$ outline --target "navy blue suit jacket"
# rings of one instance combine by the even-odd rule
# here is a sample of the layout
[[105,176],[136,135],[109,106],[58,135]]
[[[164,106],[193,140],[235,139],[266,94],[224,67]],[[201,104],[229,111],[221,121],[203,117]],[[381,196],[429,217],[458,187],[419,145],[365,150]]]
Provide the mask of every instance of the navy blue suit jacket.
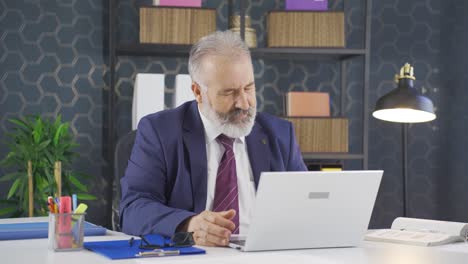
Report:
[[[205,210],[207,194],[207,158],[204,129],[195,100],[184,104],[177,108],[155,113],[142,118],[139,124],[135,142],[125,175],[121,180],[122,197],[120,207],[120,219],[123,232],[135,235],[154,233],[170,236],[174,233],[178,225],[186,219]],[[246,137],[247,149],[256,188],[259,181],[260,173],[264,171],[301,171],[306,170],[300,151],[295,139],[292,123],[264,113],[258,113],[251,133]]]

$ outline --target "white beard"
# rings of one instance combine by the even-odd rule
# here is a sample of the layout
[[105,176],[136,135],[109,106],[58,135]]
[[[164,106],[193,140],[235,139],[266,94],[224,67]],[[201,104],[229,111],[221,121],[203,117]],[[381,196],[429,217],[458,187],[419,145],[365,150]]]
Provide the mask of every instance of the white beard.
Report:
[[[253,127],[255,121],[256,113],[256,109],[251,107],[247,110],[247,118],[241,122],[237,124],[231,121],[232,117],[238,114],[238,112],[231,112],[227,114],[221,114],[217,112],[213,109],[206,93],[202,93],[202,99],[204,103],[202,103],[200,109],[203,114],[207,118],[225,135],[232,138],[238,138],[243,137],[249,135]],[[236,111],[242,111],[241,109]]]

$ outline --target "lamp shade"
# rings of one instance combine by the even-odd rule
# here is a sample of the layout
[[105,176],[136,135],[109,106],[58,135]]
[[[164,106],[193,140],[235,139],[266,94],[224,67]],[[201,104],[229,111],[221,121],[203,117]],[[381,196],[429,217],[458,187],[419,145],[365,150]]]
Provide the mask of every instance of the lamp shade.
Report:
[[432,121],[436,118],[432,101],[418,92],[414,87],[414,83],[413,68],[408,64],[406,64],[401,70],[401,74],[395,78],[398,80],[398,87],[394,90],[383,96],[377,101],[375,109],[372,115],[376,118],[386,121],[404,123],[416,123]]

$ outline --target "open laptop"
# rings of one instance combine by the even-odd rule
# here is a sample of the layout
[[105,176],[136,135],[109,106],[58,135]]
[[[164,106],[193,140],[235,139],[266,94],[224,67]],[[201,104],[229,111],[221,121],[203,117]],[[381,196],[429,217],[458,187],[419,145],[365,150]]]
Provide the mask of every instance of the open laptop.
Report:
[[254,211],[247,236],[232,236],[229,246],[244,251],[253,251],[337,247],[345,247],[358,246],[361,242],[367,229],[383,173],[383,171],[338,171],[334,172],[310,171],[306,172],[263,172],[258,186]]

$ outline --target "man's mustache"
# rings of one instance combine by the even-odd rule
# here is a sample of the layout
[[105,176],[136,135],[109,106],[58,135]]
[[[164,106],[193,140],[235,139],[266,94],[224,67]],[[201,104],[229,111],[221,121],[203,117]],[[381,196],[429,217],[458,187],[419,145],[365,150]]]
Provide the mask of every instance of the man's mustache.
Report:
[[254,112],[255,111],[253,107],[250,107],[250,108],[246,110],[237,108],[229,112],[223,116],[223,123],[231,121],[236,117],[240,115],[247,115],[248,119],[247,122],[253,116]]

